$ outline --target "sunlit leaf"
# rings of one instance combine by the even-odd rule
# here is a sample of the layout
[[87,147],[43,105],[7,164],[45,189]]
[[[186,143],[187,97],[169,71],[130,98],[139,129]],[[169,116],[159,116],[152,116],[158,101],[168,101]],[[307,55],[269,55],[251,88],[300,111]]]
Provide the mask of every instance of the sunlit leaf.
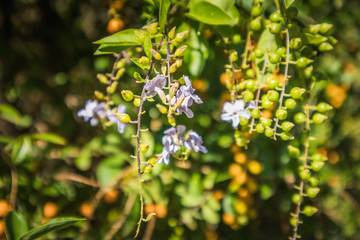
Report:
[[159,20],[160,32],[164,33],[165,29],[165,25],[167,22],[167,13],[171,3],[170,0],[160,0],[159,18]]
[[21,236],[26,233],[28,229],[27,224],[23,216],[16,212],[12,211],[8,213],[4,219],[5,226],[5,230],[6,238],[9,240],[16,240],[20,239]]
[[62,145],[66,145],[67,142],[66,139],[59,135],[52,133],[37,133],[32,135],[32,138],[36,140],[42,140],[51,143]]
[[24,127],[25,128],[30,126],[32,121],[30,117],[21,115],[19,111],[17,109],[10,105],[6,104],[0,104],[0,118],[2,118],[20,127]]

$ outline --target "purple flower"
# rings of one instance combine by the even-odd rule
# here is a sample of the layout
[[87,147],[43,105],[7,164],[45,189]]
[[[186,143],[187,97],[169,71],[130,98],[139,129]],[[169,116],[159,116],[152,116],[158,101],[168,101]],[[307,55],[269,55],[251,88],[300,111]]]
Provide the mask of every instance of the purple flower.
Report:
[[209,151],[201,144],[203,144],[203,140],[201,136],[200,136],[194,131],[189,131],[188,136],[189,137],[185,140],[184,145],[186,148],[196,151],[194,152],[198,152],[200,151],[204,153],[206,153]]
[[[249,111],[245,109],[245,103],[241,100],[237,100],[233,102],[225,102],[223,106],[221,117],[222,121],[232,122],[232,125],[234,128],[238,126],[240,122],[240,117],[243,117],[249,119],[251,118],[251,115]],[[249,109],[253,107],[251,103],[249,107]]]
[[[182,85],[180,88],[180,89],[185,96],[186,97],[192,99],[194,101],[198,104],[199,104],[203,103],[199,96],[195,94],[194,95],[195,90],[192,86],[192,84],[188,77],[184,75],[183,77],[185,81],[186,85]],[[192,105],[192,100],[191,103]]]
[[100,103],[96,100],[88,100],[85,105],[84,109],[80,109],[82,110],[78,111],[77,116],[80,117],[84,118],[85,123],[86,122],[90,121],[90,125],[92,126],[96,126],[97,125],[99,121],[98,118],[104,118],[105,116],[105,103]]
[[[114,115],[113,111],[112,111],[109,109],[106,113],[107,116],[110,121],[117,124],[118,130],[118,132],[122,134],[125,131],[127,124],[122,122],[119,118]],[[119,105],[117,109],[117,113],[125,113],[126,109],[126,106],[124,105]]]
[[145,91],[145,97],[153,97],[159,94],[159,95],[163,93],[162,89],[166,86],[166,77],[163,75],[158,75],[152,80],[147,81],[144,87]]

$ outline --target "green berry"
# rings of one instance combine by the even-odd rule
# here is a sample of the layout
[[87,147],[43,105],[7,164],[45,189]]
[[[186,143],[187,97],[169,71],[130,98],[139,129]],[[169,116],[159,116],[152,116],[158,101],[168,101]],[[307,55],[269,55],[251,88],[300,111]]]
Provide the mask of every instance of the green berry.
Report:
[[274,133],[274,130],[271,128],[267,127],[265,130],[265,136],[269,137],[269,138],[273,137]]
[[243,126],[247,125],[249,120],[248,119],[244,117],[240,117],[240,125]]
[[294,119],[295,122],[299,124],[300,124],[306,121],[306,117],[304,113],[298,112],[300,113],[295,114]]
[[287,111],[284,109],[278,109],[275,114],[275,115],[279,120],[283,120],[287,118]]
[[283,141],[286,141],[294,139],[294,136],[288,132],[282,132],[280,136]]
[[321,124],[328,118],[327,116],[320,113],[315,113],[312,117],[313,122],[316,124]]
[[270,21],[276,23],[280,22],[282,20],[282,16],[281,16],[280,12],[273,12],[270,16]]
[[276,34],[280,33],[281,29],[281,25],[278,23],[272,23],[269,25],[269,29],[272,34]]
[[272,120],[270,119],[265,118],[261,118],[260,120],[261,124],[265,127],[270,127],[272,122]]
[[252,8],[251,14],[255,17],[257,17],[261,15],[262,13],[262,8],[260,6],[256,6]]
[[253,69],[247,69],[245,73],[245,77],[248,78],[253,78],[254,77],[254,73]]
[[273,102],[274,102],[278,101],[279,97],[279,93],[278,92],[274,90],[269,90],[271,91],[268,91],[267,95],[269,100]]
[[125,101],[132,101],[134,97],[134,95],[132,91],[128,90],[123,90],[121,91],[122,97],[123,97]]
[[276,64],[281,60],[281,56],[279,54],[275,53],[270,53],[269,55],[269,59],[270,63],[275,64]]
[[299,50],[302,46],[302,42],[301,38],[292,38],[290,41],[290,47],[294,50]]
[[291,145],[287,145],[289,146],[286,148],[288,148],[289,156],[292,158],[298,158],[300,156],[300,152],[299,148],[295,147]]
[[[291,225],[292,226],[296,226],[297,225],[297,221],[296,217],[292,216],[289,221],[289,222]],[[295,204],[297,204],[296,202]]]
[[253,92],[252,92],[248,90],[247,90],[243,92],[243,98],[248,102],[254,99],[254,96]]
[[320,188],[314,187],[310,187],[306,189],[306,191],[307,195],[311,198],[315,198],[319,192],[320,190]]
[[144,170],[145,173],[150,173],[153,167],[152,165],[147,165]]
[[303,94],[304,94],[306,90],[302,88],[296,87],[295,87],[291,89],[290,94],[292,98],[296,99],[300,99]]
[[321,162],[326,160],[326,157],[323,155],[319,153],[316,153],[312,155],[312,160],[315,162]]
[[301,58],[297,59],[296,66],[301,69],[306,68],[308,64],[309,64],[314,61],[305,57],[299,57]]
[[318,210],[317,208],[309,205],[305,205],[303,210],[304,214],[309,217],[313,216]]
[[261,103],[262,103],[262,107],[265,109],[268,109],[272,107],[273,103],[274,102],[272,102],[267,98],[265,99],[263,99]]
[[255,109],[251,111],[251,116],[255,119],[256,119],[260,118],[261,114],[261,111],[259,109]]
[[253,31],[260,31],[262,27],[261,17],[258,17],[254,19],[250,22],[250,29]]
[[264,50],[259,48],[257,48],[257,50],[256,48],[254,52],[255,56],[255,57],[260,58],[264,56]]
[[324,165],[324,162],[314,161],[311,163],[312,170],[316,172],[320,171]]
[[134,98],[133,102],[135,106],[139,107],[140,105],[141,99],[139,98]]
[[267,85],[268,85],[270,89],[275,89],[279,86],[279,82],[276,78],[272,78],[267,81]]
[[324,34],[328,33],[328,32],[333,26],[332,24],[324,23],[323,22],[320,26],[319,32],[322,34]]
[[296,101],[294,99],[290,98],[286,100],[285,102],[285,106],[287,109],[291,109],[290,110],[295,108],[296,106]]
[[322,52],[330,51],[334,49],[334,47],[328,42],[325,42],[321,43],[318,47],[319,51]]
[[256,131],[259,133],[264,133],[265,129],[265,127],[261,124],[260,123],[256,125]]
[[281,126],[282,126],[282,130],[286,132],[290,131],[294,126],[294,123],[288,121],[284,121]]
[[234,35],[233,35],[232,39],[232,43],[235,44],[240,44],[241,42],[241,35],[240,34],[236,34]]
[[256,82],[253,80],[248,80],[246,84],[246,88],[250,91],[252,91],[252,92],[256,90]]
[[292,201],[294,204],[298,204],[299,201],[303,202],[302,201],[302,197],[299,197],[301,196],[297,193],[296,193],[292,195]]
[[315,177],[311,177],[308,179],[308,183],[309,181],[310,186],[315,187],[319,184],[319,180]]
[[244,147],[245,145],[245,139],[243,138],[237,138],[236,137],[235,142],[238,147]]
[[332,106],[324,102],[321,102],[317,104],[317,111],[321,113],[322,113],[332,110],[333,108]]
[[310,178],[311,176],[311,174],[309,170],[307,169],[303,169],[299,171],[299,175],[301,179],[306,180]]
[[129,115],[125,113],[115,113],[115,114],[121,122],[126,123],[130,122],[131,119]]
[[280,56],[284,56],[286,53],[286,48],[284,47],[279,47],[278,49],[277,47],[276,53],[280,55]]

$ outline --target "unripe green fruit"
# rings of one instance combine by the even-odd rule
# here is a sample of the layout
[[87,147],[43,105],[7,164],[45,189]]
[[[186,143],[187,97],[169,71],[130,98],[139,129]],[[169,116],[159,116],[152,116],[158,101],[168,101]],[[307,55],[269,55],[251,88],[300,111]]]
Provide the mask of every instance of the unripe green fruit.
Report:
[[319,153],[316,153],[312,155],[312,160],[315,162],[321,162],[326,160],[326,157],[323,155]]
[[276,53],[280,55],[280,56],[284,56],[286,53],[286,48],[284,47],[279,47],[278,49],[277,47]]
[[232,43],[235,44],[240,44],[241,42],[241,35],[240,34],[236,34],[234,35],[233,35],[232,39]]
[[149,150],[149,144],[147,143],[141,143],[140,146],[140,151],[145,153],[146,152]]
[[261,124],[265,127],[270,127],[272,122],[272,120],[270,119],[265,118],[261,118],[260,121]]
[[317,208],[309,205],[306,205],[303,210],[304,214],[309,217],[313,216],[318,210]]
[[272,34],[276,34],[280,33],[281,29],[281,25],[278,23],[272,23],[269,25],[269,29]]
[[235,142],[238,147],[244,147],[245,145],[245,139],[243,138],[237,138],[236,137]]
[[152,165],[147,165],[144,170],[145,173],[150,173],[153,167]]
[[132,91],[128,90],[123,90],[121,91],[122,97],[123,97],[125,101],[132,101],[134,97],[134,95]]
[[125,113],[115,113],[115,114],[121,122],[126,123],[130,122],[131,119],[129,115]]
[[333,50],[335,48],[328,42],[325,42],[321,43],[318,47],[319,51],[324,52]]
[[172,40],[176,37],[176,27],[174,27],[169,31],[168,36],[171,41]]
[[275,115],[279,120],[283,120],[287,118],[287,111],[284,109],[278,109],[275,114]]
[[260,6],[256,6],[252,8],[251,14],[255,17],[257,17],[261,15],[262,13],[262,8]]
[[310,187],[306,189],[306,191],[307,195],[311,198],[315,198],[319,192],[320,190],[320,188],[314,187]]
[[324,165],[324,162],[314,161],[311,163],[312,170],[316,172],[320,171]]
[[302,42],[301,38],[292,38],[290,41],[290,47],[294,50],[299,50],[302,46]]
[[261,124],[260,123],[256,125],[256,131],[259,133],[264,133],[265,129],[265,127]]
[[319,182],[319,180],[315,177],[310,177],[308,180],[308,181],[310,185],[310,186],[314,187],[318,186]]
[[273,103],[274,102],[271,102],[268,98],[264,98],[266,99],[263,99],[261,103],[263,108],[266,109],[268,109],[272,107]]
[[304,69],[302,69],[302,72],[304,76],[306,79],[310,79],[312,76],[313,70],[313,66],[311,65],[309,66]]
[[281,56],[279,54],[275,53],[269,53],[269,59],[270,63],[275,64],[276,64],[281,60]]
[[303,94],[304,94],[306,90],[302,88],[296,87],[295,87],[291,89],[290,94],[292,98],[296,99],[300,99]]
[[274,133],[274,130],[271,128],[267,127],[265,130],[265,136],[269,137],[269,138],[273,137]]
[[288,132],[282,132],[280,136],[283,141],[286,141],[294,139],[294,136]]
[[177,49],[176,48],[175,55],[177,57],[181,57],[186,49],[188,47],[185,45],[181,47]]
[[279,86],[279,82],[276,78],[272,78],[267,81],[267,85],[268,85],[270,89],[275,89]]
[[152,165],[156,164],[157,163],[159,159],[155,157],[151,157],[150,159],[149,157],[148,163]]
[[297,225],[297,221],[296,217],[292,216],[289,221],[289,223],[292,225],[290,226],[294,226],[293,227]]
[[292,196],[292,201],[294,204],[298,204],[298,202],[303,200],[298,193],[294,193]]
[[308,169],[304,169],[299,171],[299,175],[301,179],[306,180],[310,178],[311,176],[311,174],[309,170]]
[[133,102],[135,106],[139,107],[141,102],[141,99],[139,98],[134,98]]
[[243,126],[247,125],[249,120],[248,119],[244,117],[240,117],[240,125]]
[[327,116],[320,113],[315,113],[312,117],[313,122],[316,124],[320,124],[324,123],[324,121],[328,118]]
[[299,124],[300,124],[306,121],[306,117],[304,113],[298,112],[300,113],[295,114],[294,119],[295,122]]
[[296,106],[296,101],[294,99],[290,98],[286,100],[285,102],[285,106],[287,109],[291,109],[290,110],[295,108]]
[[322,113],[332,110],[333,108],[332,106],[324,102],[319,102],[321,103],[317,104],[317,111]]
[[262,27],[261,17],[258,17],[254,19],[250,22],[250,29],[253,31],[260,31]]
[[273,102],[278,101],[279,97],[279,93],[278,92],[274,90],[269,90],[271,91],[268,91],[267,95],[269,100]]
[[245,77],[248,78],[253,78],[254,77],[254,73],[253,69],[247,69],[245,73]]
[[253,80],[248,80],[246,84],[246,88],[250,91],[252,91],[252,92],[256,90],[256,82]]
[[286,148],[288,148],[289,156],[292,158],[298,158],[300,156],[300,152],[299,148],[295,147],[291,145],[287,145],[289,146]]
[[322,34],[326,34],[333,26],[332,24],[324,23],[323,22],[320,26],[319,32]]
[[290,131],[294,126],[294,123],[288,121],[284,121],[282,124],[282,130],[286,132]]
[[253,92],[252,92],[248,90],[247,90],[243,92],[243,98],[248,102],[254,99],[254,96]]
[[255,119],[256,119],[260,118],[261,114],[261,111],[259,109],[255,109],[251,111],[251,116]]
[[255,49],[254,53],[257,58],[260,58],[264,56],[264,51],[265,50],[259,48]]
[[308,64],[312,63],[314,61],[305,57],[299,57],[301,58],[297,59],[296,64],[297,67],[301,69],[306,68]]
[[273,12],[270,16],[270,21],[273,22],[277,23],[281,21],[282,20],[282,16],[281,16],[280,12]]
[[238,59],[238,55],[237,51],[233,51],[230,55],[230,57],[232,62],[236,62]]

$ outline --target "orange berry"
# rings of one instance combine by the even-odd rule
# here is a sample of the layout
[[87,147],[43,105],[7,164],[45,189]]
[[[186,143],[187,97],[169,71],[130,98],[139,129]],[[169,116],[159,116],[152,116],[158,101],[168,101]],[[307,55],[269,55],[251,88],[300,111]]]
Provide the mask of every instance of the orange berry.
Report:
[[210,38],[212,36],[212,32],[208,29],[207,28],[204,32],[204,35],[206,38]]
[[252,161],[249,161],[247,167],[250,172],[255,175],[258,175],[262,170],[262,165],[258,162],[254,160],[250,160]]
[[244,188],[240,188],[238,191],[238,196],[241,198],[245,198],[249,196],[249,192],[248,189]]
[[195,79],[193,83],[193,85],[194,89],[200,92],[205,92],[208,88],[208,83],[201,79]]
[[124,5],[123,1],[119,0],[117,0],[112,3],[112,7],[118,11],[121,11],[123,9]]
[[0,236],[4,234],[5,230],[5,226],[3,221],[1,219],[0,224]]
[[239,164],[245,164],[247,157],[245,153],[239,152],[238,154],[237,152],[234,156],[234,161]]
[[268,110],[263,110],[262,113],[262,117],[268,119],[272,119],[273,118],[273,114],[271,110],[267,109]]
[[44,219],[43,217],[41,222],[43,223],[41,224],[44,224],[51,220],[51,218],[44,217]]
[[223,197],[224,194],[223,193],[221,190],[215,190],[213,194],[214,197],[216,201],[220,201]]
[[58,212],[58,208],[56,204],[57,203],[52,202],[49,202],[45,203],[43,210],[44,217],[47,218],[51,218],[55,216]]
[[125,25],[124,21],[120,19],[111,19],[108,24],[107,29],[107,30],[109,34],[113,34],[123,29],[124,29]]
[[334,151],[330,151],[328,154],[328,162],[331,164],[336,164],[339,160],[340,159],[339,155],[336,151],[332,150]]
[[93,208],[92,204],[88,203],[89,202],[85,202],[83,203],[82,203],[79,210],[81,215],[88,218],[92,216],[93,212]]
[[164,218],[167,214],[168,211],[167,206],[159,204],[160,205],[156,205],[156,216],[159,218]]
[[233,153],[239,152],[240,151],[240,147],[239,147],[235,144],[234,144],[230,147],[230,151]]
[[0,200],[0,217],[2,217],[6,216],[10,209],[10,207],[9,203],[5,200]]
[[113,203],[117,200],[118,196],[118,191],[114,189],[110,189],[112,190],[107,191],[104,196],[104,201],[109,204]]
[[148,215],[152,213],[156,213],[156,206],[153,204],[148,204],[150,205],[145,205],[145,213]]
[[222,219],[224,223],[224,224],[229,225],[233,225],[235,223],[235,219],[236,220],[234,215],[233,214],[225,213],[222,215]]
[[238,183],[240,185],[244,184],[245,183],[247,179],[247,175],[246,172],[243,172],[239,174],[240,175],[235,176],[234,181]]
[[234,163],[229,166],[229,171],[230,175],[235,176],[239,175],[243,171],[240,165]]
[[235,208],[236,212],[241,215],[245,214],[247,211],[247,206],[245,202],[241,200],[237,200],[239,201],[236,201]]
[[222,73],[220,76],[220,80],[221,84],[226,86],[228,84],[232,84],[230,85],[234,84],[234,80],[233,79],[228,77],[226,73]]

